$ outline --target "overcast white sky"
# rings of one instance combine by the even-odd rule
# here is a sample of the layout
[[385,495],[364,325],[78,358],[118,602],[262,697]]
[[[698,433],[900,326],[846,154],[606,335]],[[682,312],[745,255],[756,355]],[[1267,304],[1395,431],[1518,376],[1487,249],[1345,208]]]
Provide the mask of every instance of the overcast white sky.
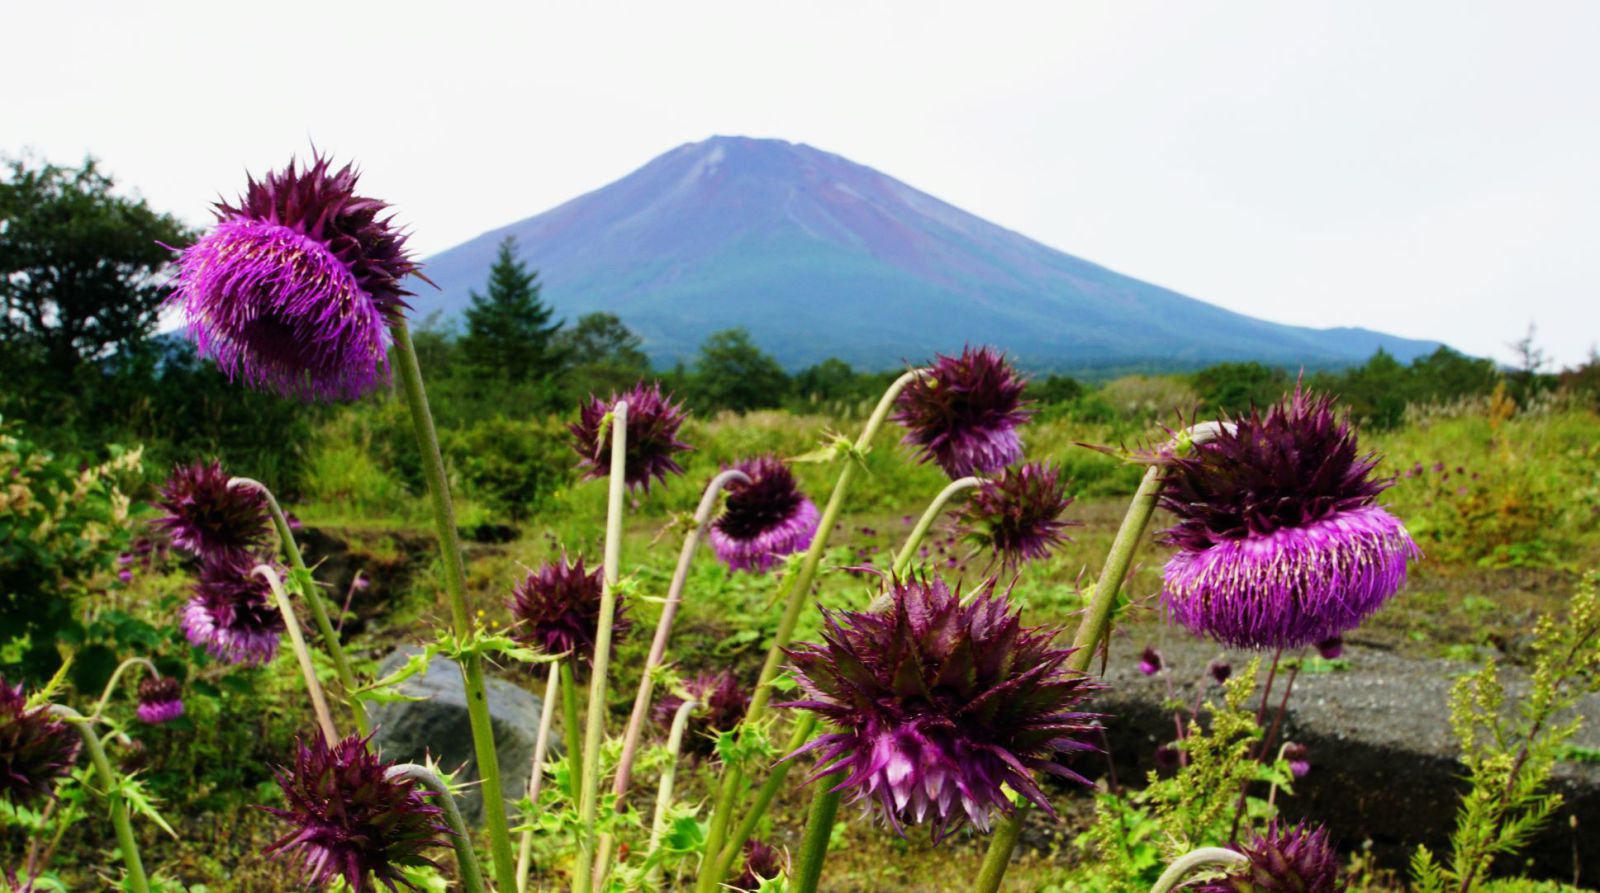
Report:
[[1226,307],[1273,320],[1315,326],[1362,325],[1506,358],[1505,344],[1536,322],[1539,339],[1559,362],[1581,361],[1600,335],[1600,2],[1171,2],[761,3],[355,3],[11,3],[5,9],[6,49],[0,63],[0,153],[31,148],[50,160],[74,162],[90,151],[123,183],[196,224],[217,194],[236,195],[246,170],[263,172],[316,145],[364,166],[366,191],[396,204],[420,252],[429,254],[607,183],[673,146],[721,133],[785,138],[837,152],[1054,247]]

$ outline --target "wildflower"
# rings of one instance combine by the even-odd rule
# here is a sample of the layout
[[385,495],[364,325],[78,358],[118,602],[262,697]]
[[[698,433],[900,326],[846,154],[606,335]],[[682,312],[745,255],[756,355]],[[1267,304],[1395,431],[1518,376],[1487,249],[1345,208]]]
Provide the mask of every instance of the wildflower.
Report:
[[403,867],[437,864],[423,854],[429,848],[442,845],[450,831],[440,818],[441,808],[428,803],[413,781],[386,777],[390,765],[368,751],[367,740],[353,735],[330,747],[318,736],[308,745],[297,740],[294,766],[278,768],[275,775],[285,797],[285,808],[260,807],[292,825],[291,829],[265,851],[298,855],[306,880],[325,888],[340,876],[353,893],[376,889],[379,882],[394,891],[399,886],[419,890],[404,877]]
[[789,652],[804,699],[787,705],[812,710],[836,727],[788,757],[817,750],[820,767],[812,779],[838,772],[846,773],[837,789],[854,791],[854,799],[875,803],[891,825],[929,820],[935,841],[968,822],[986,831],[995,812],[1011,813],[1006,787],[1053,815],[1053,810],[1031,775],[1037,769],[1082,782],[1083,778],[1053,760],[1061,754],[1094,749],[1081,740],[1092,728],[1093,715],[1075,711],[1098,685],[1064,665],[1072,650],[1053,647],[1053,629],[1022,626],[1007,597],[989,589],[965,603],[939,578],[892,583],[889,605],[881,611],[826,613],[822,645],[801,644]]
[[1232,665],[1224,659],[1218,658],[1210,662],[1208,666],[1208,671],[1211,676],[1218,685],[1222,685],[1231,677],[1232,671]]
[[775,848],[754,839],[748,839],[743,850],[744,859],[742,873],[727,885],[732,889],[744,893],[754,893],[762,888],[762,881],[770,881],[786,874],[787,870],[782,856]]
[[139,706],[136,711],[137,717],[145,723],[154,724],[166,723],[183,715],[184,705],[181,699],[181,687],[178,679],[169,676],[145,678],[138,687]]
[[1139,666],[1140,672],[1146,675],[1152,675],[1161,671],[1163,666],[1162,654],[1151,646],[1146,646],[1142,652]]
[[682,474],[683,470],[673,458],[675,454],[693,449],[678,439],[679,429],[687,414],[683,407],[662,391],[659,383],[646,384],[641,382],[619,396],[615,391],[607,401],[593,396],[580,408],[578,420],[568,426],[586,478],[595,479],[606,477],[610,470],[611,431],[607,417],[619,401],[628,403],[624,477],[628,488],[648,490],[652,478],[665,482],[669,474]]
[[1319,826],[1309,826],[1302,822],[1292,828],[1284,828],[1275,820],[1264,834],[1234,848],[1248,858],[1247,862],[1229,869],[1223,877],[1186,887],[1198,893],[1334,893],[1343,889],[1338,853],[1329,842],[1326,829]]
[[1293,777],[1300,778],[1309,773],[1311,766],[1309,759],[1309,749],[1304,745],[1298,743],[1290,742],[1284,745],[1282,752],[1283,757],[1288,763]]
[[252,571],[257,565],[255,559],[220,557],[206,560],[201,567],[192,597],[183,610],[180,624],[191,644],[203,647],[215,657],[234,664],[255,665],[270,662],[276,655],[280,638],[285,630],[284,621],[276,606],[268,582]]
[[815,504],[799,491],[789,467],[774,457],[763,456],[738,463],[735,468],[749,476],[749,482],[729,484],[725,511],[710,527],[708,539],[717,556],[733,570],[767,571],[783,556],[809,547],[820,520]]
[[405,250],[406,236],[381,214],[387,204],[355,193],[359,173],[350,164],[335,172],[328,159],[316,156],[302,170],[292,160],[286,169],[250,182],[238,205],[216,204],[217,226],[180,255],[170,305],[179,307],[202,356],[211,357],[230,378],[239,377],[251,386],[301,398],[318,400],[355,399],[388,382],[388,326],[402,318],[409,293],[400,282],[419,268]]
[[[684,684],[684,688],[697,705],[694,714],[703,724],[703,728],[713,733],[733,730],[743,718],[751,700],[750,693],[742,688],[732,672],[723,670],[712,673],[700,673]],[[684,699],[675,694],[668,694],[659,700],[652,711],[660,724],[669,725]],[[714,737],[710,735],[696,735],[685,740],[685,749],[703,755],[711,753],[714,748]]]
[[1214,439],[1197,445],[1189,455],[1169,455],[1160,503],[1179,518],[1165,536],[1179,548],[1165,567],[1164,600],[1176,621],[1198,634],[1208,634],[1229,645],[1248,648],[1301,647],[1344,632],[1377,610],[1403,584],[1408,560],[1419,553],[1402,524],[1375,502],[1389,482],[1371,478],[1376,458],[1358,455],[1356,439],[1348,424],[1337,419],[1329,400],[1298,391],[1263,415],[1259,410],[1221,429]]
[[[574,659],[585,665],[591,664],[598,628],[603,586],[602,568],[586,571],[582,557],[571,563],[564,554],[559,561],[546,562],[538,569],[527,574],[523,581],[515,586],[508,606],[515,621],[512,634],[521,641],[551,655],[570,653]],[[613,645],[630,627],[623,598],[616,600],[613,623]]]
[[1154,754],[1156,767],[1161,770],[1172,770],[1178,768],[1181,764],[1181,753],[1178,748],[1170,744],[1157,745]]
[[908,384],[897,400],[894,419],[909,429],[902,442],[917,449],[920,461],[937,463],[951,478],[993,472],[1021,459],[1022,445],[1016,429],[1030,415],[1021,401],[1025,383],[999,352],[989,348],[965,348],[959,358],[939,355],[931,371]]
[[1316,647],[1321,657],[1328,660],[1338,659],[1343,653],[1343,640],[1341,636],[1335,635],[1317,642]]
[[158,535],[169,536],[173,543],[203,559],[218,558],[240,560],[261,550],[270,541],[271,523],[265,496],[255,487],[229,487],[230,477],[217,461],[175,466],[153,505],[164,514],[150,523]]
[[81,739],[62,722],[52,717],[45,705],[28,709],[22,685],[10,686],[0,677],[0,799],[17,806],[27,806],[52,796],[56,783],[70,772],[78,754]]
[[1069,541],[1062,531],[1075,524],[1060,517],[1073,500],[1067,492],[1067,482],[1062,472],[1045,463],[1031,463],[1003,470],[999,476],[982,482],[965,505],[960,518],[968,540],[982,549],[991,549],[1005,566],[1015,567],[1024,562],[1047,557],[1052,550]]

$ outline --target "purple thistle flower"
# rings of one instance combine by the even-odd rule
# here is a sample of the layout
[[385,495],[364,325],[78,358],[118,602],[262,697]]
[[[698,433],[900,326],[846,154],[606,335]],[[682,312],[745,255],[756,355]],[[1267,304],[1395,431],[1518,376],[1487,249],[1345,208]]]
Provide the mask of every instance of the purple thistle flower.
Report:
[[816,505],[798,490],[792,472],[782,461],[770,456],[761,456],[738,463],[733,467],[749,476],[749,483],[732,483],[727,489],[726,508],[720,517],[709,526],[708,539],[717,556],[733,570],[768,571],[782,556],[808,548],[820,523]]
[[1420,553],[1402,524],[1375,502],[1390,482],[1371,479],[1377,459],[1359,455],[1355,435],[1335,414],[1330,400],[1298,391],[1263,415],[1255,410],[1185,456],[1168,455],[1160,503],[1179,518],[1165,537],[1179,548],[1166,565],[1163,598],[1174,620],[1196,633],[1209,635],[1230,646],[1249,648],[1297,648],[1353,629],[1391,597],[1404,582],[1408,561]]
[[203,647],[214,657],[231,663],[252,666],[270,662],[276,655],[280,639],[285,630],[284,621],[276,606],[268,582],[252,572],[259,562],[246,558],[210,558],[202,564],[192,598],[183,609],[180,624],[191,644]]
[[787,869],[783,856],[774,848],[753,838],[746,841],[743,851],[743,868],[741,874],[727,885],[734,890],[743,893],[753,893],[760,889],[762,881],[769,881],[787,874]]
[[323,888],[340,876],[354,893],[377,889],[380,882],[393,892],[401,886],[417,891],[400,870],[406,866],[437,865],[423,854],[429,848],[443,845],[452,833],[440,818],[442,809],[428,803],[414,781],[385,777],[391,765],[369,752],[366,739],[353,735],[330,747],[318,736],[308,745],[297,740],[295,765],[278,769],[275,774],[285,798],[285,808],[258,807],[292,824],[291,830],[265,850],[299,857],[305,879]]
[[920,462],[934,461],[953,479],[975,474],[994,472],[1022,458],[1022,444],[1016,428],[1029,418],[1022,399],[1025,382],[997,350],[968,347],[957,357],[939,355],[930,372],[908,384],[897,399],[894,419],[909,430],[902,442],[917,449]]
[[[742,687],[731,671],[724,670],[712,673],[700,673],[683,684],[691,698],[698,703],[691,720],[703,732],[714,733],[733,730],[744,717],[751,699],[750,693]],[[684,699],[675,694],[667,694],[660,699],[651,710],[659,724],[670,725],[679,707],[684,703]],[[714,751],[715,743],[713,734],[698,734],[686,738],[683,747],[696,755],[708,755]]]
[[1172,770],[1178,768],[1181,764],[1182,759],[1180,749],[1170,744],[1162,744],[1155,747],[1154,756],[1156,767],[1161,770]]
[[1008,814],[1014,809],[1003,788],[1008,787],[1052,815],[1054,811],[1031,775],[1037,769],[1087,784],[1083,778],[1055,761],[1058,755],[1094,749],[1081,739],[1092,727],[1093,715],[1074,711],[1099,685],[1064,665],[1072,650],[1053,647],[1054,629],[1022,626],[1006,597],[989,589],[965,603],[937,578],[893,583],[890,606],[879,612],[826,612],[822,645],[802,644],[788,652],[805,699],[785,705],[816,711],[836,728],[786,758],[817,750],[820,764],[812,779],[843,771],[838,788],[876,805],[891,825],[928,820],[936,842],[967,822],[987,831],[995,811]]
[[665,484],[668,474],[683,474],[683,469],[673,458],[676,453],[692,450],[691,446],[678,439],[679,428],[687,416],[686,410],[661,389],[659,382],[641,383],[620,395],[614,392],[607,401],[592,395],[580,408],[578,420],[568,426],[586,479],[601,479],[609,474],[611,445],[610,426],[602,433],[602,423],[618,401],[628,402],[628,426],[625,456],[625,480],[630,490],[637,488],[648,492],[652,477]]
[[138,687],[139,706],[136,711],[138,719],[149,724],[163,724],[184,715],[184,705],[181,699],[181,688],[178,678],[168,677],[150,677],[143,680]]
[[1045,463],[1030,463],[1003,470],[999,477],[983,480],[966,504],[960,517],[967,539],[982,549],[992,550],[1005,566],[1014,568],[1024,562],[1047,557],[1056,548],[1069,541],[1062,530],[1077,523],[1059,517],[1074,500],[1067,492],[1067,481],[1061,471]]
[[389,325],[401,319],[407,306],[401,280],[419,269],[405,249],[405,237],[383,213],[387,204],[355,193],[359,174],[350,164],[334,172],[327,158],[316,156],[301,170],[292,160],[286,169],[250,182],[238,205],[216,204],[217,226],[180,255],[169,305],[180,307],[201,355],[213,359],[230,378],[241,377],[250,386],[312,400],[356,399],[388,382]]
[[151,522],[151,528],[159,535],[168,536],[175,545],[205,560],[220,558],[241,560],[263,549],[270,540],[271,524],[266,497],[255,487],[229,488],[230,477],[217,461],[175,466],[153,505],[164,514]]
[[1334,893],[1344,889],[1338,854],[1329,841],[1326,829],[1301,823],[1287,829],[1274,820],[1264,835],[1258,836],[1248,843],[1231,847],[1247,857],[1249,862],[1230,868],[1223,877],[1186,887],[1197,893]]
[[1139,667],[1140,672],[1146,675],[1154,675],[1162,670],[1163,664],[1161,653],[1152,646],[1146,646],[1142,652]]
[[1208,671],[1211,676],[1218,685],[1222,685],[1231,677],[1232,671],[1232,667],[1230,663],[1225,660],[1219,658],[1212,660],[1208,666]]
[[[586,571],[582,557],[571,563],[564,554],[560,561],[547,562],[528,574],[513,590],[508,606],[514,619],[513,635],[520,641],[552,655],[570,652],[573,658],[584,665],[591,665],[598,627],[603,585],[602,568]],[[625,601],[619,596],[616,602],[613,623],[613,647],[631,626],[626,616]]]
[[1343,653],[1343,636],[1335,635],[1317,642],[1316,647],[1321,657],[1328,660],[1338,659]]
[[1285,743],[1282,753],[1283,758],[1288,762],[1293,777],[1298,778],[1303,777],[1309,773],[1311,766],[1309,759],[1309,749],[1304,745],[1293,742]]
[[79,735],[51,715],[45,705],[28,710],[22,685],[10,686],[0,677],[0,799],[19,806],[27,806],[52,796],[57,782],[71,771],[81,744]]

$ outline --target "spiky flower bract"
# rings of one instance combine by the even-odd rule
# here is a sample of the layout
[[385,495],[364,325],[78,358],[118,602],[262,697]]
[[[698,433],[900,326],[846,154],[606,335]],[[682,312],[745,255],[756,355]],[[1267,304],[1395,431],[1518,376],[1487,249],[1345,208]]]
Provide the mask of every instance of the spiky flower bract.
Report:
[[1403,525],[1375,502],[1389,482],[1373,478],[1376,457],[1359,453],[1355,433],[1335,413],[1331,401],[1299,390],[1264,413],[1254,409],[1184,455],[1167,455],[1160,502],[1179,519],[1164,535],[1179,549],[1166,565],[1163,599],[1173,618],[1190,630],[1242,648],[1297,648],[1337,635],[1360,624],[1399,589],[1417,549]]
[[335,171],[328,159],[315,155],[310,164],[298,168],[294,162],[259,181],[252,178],[236,207],[220,201],[215,207],[217,226],[179,256],[170,305],[179,307],[202,356],[213,358],[228,376],[243,378],[248,384],[289,396],[320,400],[355,399],[388,382],[389,325],[403,317],[409,292],[400,282],[419,268],[405,249],[406,236],[384,215],[385,202],[355,194],[359,175],[351,164]]
[[1222,877],[1185,887],[1198,893],[1337,893],[1345,888],[1338,853],[1330,843],[1326,829],[1301,823],[1287,829],[1275,820],[1265,833],[1244,844],[1232,847],[1248,858],[1248,862],[1232,868]]
[[234,664],[257,665],[271,661],[275,656],[286,625],[276,606],[268,583],[253,571],[259,562],[251,558],[213,558],[202,563],[192,597],[183,610],[180,624],[191,644],[204,647],[212,656]]
[[968,822],[987,831],[995,812],[1011,813],[1006,787],[1053,815],[1053,810],[1031,775],[1037,769],[1082,782],[1082,778],[1054,760],[1058,755],[1093,749],[1085,740],[1095,716],[1076,710],[1098,686],[1088,678],[1065,667],[1072,650],[1053,646],[1054,629],[1022,626],[1007,597],[990,588],[963,603],[959,595],[937,578],[891,583],[887,608],[870,612],[826,612],[822,644],[801,644],[788,652],[804,698],[785,706],[813,710],[835,727],[789,757],[816,750],[820,767],[812,779],[843,771],[838,787],[872,803],[897,830],[905,822],[929,822],[935,841]]
[[743,867],[740,875],[727,884],[730,888],[741,893],[755,893],[760,890],[763,881],[771,881],[784,875],[787,871],[782,854],[776,848],[752,838],[747,840],[743,849]]
[[1024,381],[997,350],[968,347],[957,357],[939,355],[931,370],[906,386],[897,400],[894,419],[908,429],[903,442],[917,449],[920,462],[934,461],[953,479],[975,474],[994,472],[1022,458],[1022,444],[1016,429],[1030,414],[1023,406]]
[[[560,560],[547,562],[528,574],[514,588],[508,606],[514,619],[513,634],[518,640],[551,655],[569,653],[582,665],[592,664],[600,611],[603,583],[602,568],[586,571],[582,557],[573,562],[564,555]],[[613,626],[613,648],[630,627],[624,598],[616,599]]]
[[407,866],[436,865],[424,851],[444,844],[451,832],[440,817],[443,810],[425,801],[423,793],[412,780],[386,778],[390,765],[371,753],[364,738],[353,735],[330,747],[320,736],[307,743],[297,741],[294,765],[277,769],[276,777],[285,799],[285,808],[260,807],[291,824],[291,830],[265,850],[298,856],[306,879],[324,889],[337,877],[341,877],[353,893],[376,889],[380,883],[392,891],[401,886],[418,890],[401,872]]
[[169,722],[183,715],[184,705],[181,696],[181,685],[176,677],[149,677],[143,680],[138,687],[139,704],[136,711],[137,718],[146,723],[157,724]]
[[767,571],[783,556],[809,547],[818,525],[819,515],[816,505],[799,491],[791,471],[783,462],[773,456],[761,456],[738,463],[733,467],[749,476],[749,483],[733,483],[728,486],[725,511],[709,526],[708,539],[717,556],[733,570]]
[[230,477],[217,461],[175,466],[153,505],[163,513],[150,524],[160,534],[168,536],[175,545],[205,560],[215,558],[238,560],[259,551],[271,540],[271,522],[265,496],[255,487],[229,487]]
[[1070,540],[1062,532],[1077,523],[1061,519],[1061,515],[1074,500],[1067,492],[1068,482],[1061,471],[1045,463],[1029,463],[1004,469],[997,477],[984,480],[965,504],[960,517],[967,539],[982,549],[990,550],[1003,565],[1014,568],[1025,562],[1048,557],[1052,551]]
[[57,782],[71,771],[81,744],[79,735],[51,715],[45,705],[28,709],[22,685],[11,686],[0,677],[0,799],[15,805],[28,806],[52,796]]
[[[683,746],[686,751],[699,755],[709,755],[715,748],[714,733],[729,731],[735,728],[743,718],[750,704],[751,696],[730,670],[700,673],[684,683],[684,689],[697,704],[691,722],[697,734],[686,737]],[[669,693],[661,698],[652,709],[655,719],[663,725],[670,725],[679,707],[684,703],[684,699],[675,693]]]
[[648,492],[652,479],[665,483],[668,474],[683,474],[683,469],[674,458],[677,453],[692,450],[691,446],[678,439],[679,428],[687,416],[686,410],[661,389],[659,382],[640,382],[622,394],[613,393],[607,401],[592,395],[580,408],[578,420],[568,426],[586,479],[606,478],[610,471],[611,428],[608,416],[620,400],[628,403],[624,480],[630,490],[641,489]]

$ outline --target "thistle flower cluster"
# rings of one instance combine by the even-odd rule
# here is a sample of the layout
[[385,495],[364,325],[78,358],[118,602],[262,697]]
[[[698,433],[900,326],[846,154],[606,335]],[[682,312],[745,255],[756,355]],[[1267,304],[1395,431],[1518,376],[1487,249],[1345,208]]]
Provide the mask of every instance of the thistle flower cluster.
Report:
[[[702,672],[685,682],[683,688],[697,705],[691,721],[702,734],[687,737],[684,742],[684,749],[697,755],[708,755],[713,752],[715,745],[714,733],[732,730],[743,719],[751,700],[750,692],[740,685],[737,678],[730,670]],[[668,726],[685,700],[675,693],[669,693],[658,700],[652,710],[657,722]]]
[[691,446],[678,439],[679,430],[688,412],[664,392],[658,382],[647,384],[642,381],[620,395],[614,392],[606,401],[593,396],[580,407],[578,420],[568,426],[586,479],[601,479],[609,474],[612,437],[610,415],[617,403],[624,401],[628,404],[624,470],[625,481],[629,489],[648,492],[652,478],[664,484],[669,474],[682,474],[683,470],[673,457],[678,453],[692,450]]
[[982,549],[992,551],[1003,566],[1014,568],[1026,562],[1046,558],[1054,550],[1070,540],[1062,531],[1079,523],[1060,518],[1073,501],[1067,490],[1068,482],[1062,472],[1046,463],[1028,463],[1004,469],[998,476],[982,481],[963,508],[960,519],[967,540]]
[[952,479],[998,470],[1021,459],[1023,446],[1016,429],[1030,414],[1023,406],[1024,381],[997,350],[968,347],[957,357],[939,355],[930,371],[909,383],[897,399],[894,419],[908,429],[902,441],[917,450],[919,461],[937,463]]
[[[575,661],[586,666],[592,664],[597,634],[603,587],[602,568],[586,571],[582,557],[572,562],[564,555],[559,561],[547,562],[528,574],[514,588],[508,606],[514,620],[512,633],[520,641],[551,655],[570,653]],[[612,647],[632,625],[626,615],[626,601],[620,595],[615,602]]]
[[807,548],[815,535],[819,521],[819,513],[814,503],[800,492],[789,467],[773,456],[761,456],[738,463],[733,467],[749,477],[748,483],[738,482],[728,485],[725,512],[709,526],[708,539],[717,556],[733,570],[767,571],[784,556]]
[[1264,834],[1233,848],[1247,857],[1248,861],[1228,871],[1223,877],[1186,887],[1198,893],[1336,893],[1344,888],[1337,851],[1330,843],[1326,829],[1301,823],[1288,829],[1275,820]]
[[929,822],[935,841],[968,823],[987,831],[995,812],[1011,813],[1006,787],[1053,815],[1053,810],[1032,776],[1035,769],[1084,783],[1080,776],[1054,761],[1058,755],[1094,749],[1082,740],[1091,731],[1094,715],[1076,711],[1098,686],[1065,666],[1071,650],[1053,647],[1054,629],[1024,627],[1005,596],[990,589],[964,603],[940,578],[892,583],[888,607],[878,612],[826,612],[822,644],[801,644],[788,652],[804,698],[785,706],[813,710],[836,728],[787,757],[816,750],[820,766],[813,779],[839,772],[846,774],[838,789],[854,791],[854,799],[868,801],[898,830],[904,822]]
[[150,677],[143,680],[138,687],[138,696],[139,704],[136,711],[138,719],[149,724],[162,724],[176,719],[184,714],[184,706],[181,696],[181,686],[179,680],[174,677]]
[[182,610],[180,625],[192,645],[205,648],[212,656],[230,663],[252,666],[270,662],[276,655],[285,626],[283,618],[276,606],[268,582],[253,570],[262,562],[254,557],[225,557],[207,560],[201,566],[192,597]]
[[52,796],[57,782],[71,771],[81,745],[79,736],[50,714],[44,705],[29,709],[22,685],[11,686],[0,677],[0,799],[15,805],[28,806]]

